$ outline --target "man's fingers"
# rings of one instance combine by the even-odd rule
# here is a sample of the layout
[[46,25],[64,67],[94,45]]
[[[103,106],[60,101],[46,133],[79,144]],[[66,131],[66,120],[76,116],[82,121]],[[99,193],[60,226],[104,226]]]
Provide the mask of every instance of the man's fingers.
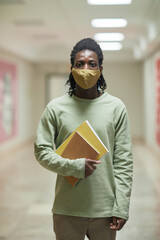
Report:
[[110,228],[115,230],[117,226],[117,220],[115,216],[114,218],[113,216],[112,221],[110,224]]
[[97,160],[86,159],[87,161],[90,165],[99,164],[102,162]]
[[94,170],[94,166],[93,166],[89,164],[87,164],[87,166],[88,170],[93,171]]
[[93,165],[87,164],[86,168],[91,171],[93,172],[96,168],[97,167]]
[[88,166],[86,166],[85,171],[85,177],[89,176],[95,171],[91,168],[89,167],[91,167],[90,164],[88,168]]
[[122,228],[122,224],[121,220],[117,220],[117,223],[116,230],[120,230]]
[[93,173],[96,168],[97,167],[93,164],[99,164],[102,162],[100,161],[90,159],[86,159],[85,162],[85,177],[89,176]]
[[112,221],[110,225],[110,228],[114,230],[121,230],[126,222],[126,220],[121,218],[114,217],[113,216]]
[[117,220],[118,225],[117,226],[116,230],[121,230],[126,222],[124,219],[121,219]]

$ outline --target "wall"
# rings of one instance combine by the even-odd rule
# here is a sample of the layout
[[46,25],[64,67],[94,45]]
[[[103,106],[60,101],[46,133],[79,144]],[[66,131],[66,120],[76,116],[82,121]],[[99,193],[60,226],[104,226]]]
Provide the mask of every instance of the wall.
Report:
[[35,89],[34,78],[35,80],[34,69],[34,64],[31,63],[13,54],[6,51],[0,49],[0,59],[4,61],[12,63],[17,66],[18,89],[18,134],[14,137],[9,140],[6,141],[0,145],[0,148],[1,152],[8,150],[19,145],[20,143],[25,142],[32,138],[33,138],[35,130],[34,112],[35,106],[35,96],[34,98]]
[[138,139],[143,139],[144,132],[143,127],[143,84],[142,63],[140,62],[115,62],[113,63],[105,63],[104,66],[104,71],[103,69],[105,79],[107,82],[107,91],[111,94],[115,96],[120,98],[125,104],[127,108],[128,114],[129,112],[130,123],[131,127],[132,137]]
[[[65,63],[61,62],[62,63],[56,62],[52,62],[54,63],[44,63],[36,64],[35,71],[36,78],[35,79],[35,83],[37,87],[37,91],[35,93],[36,102],[35,115],[35,125],[37,125],[39,121],[41,115],[46,105],[46,98],[47,100],[46,91],[46,81],[53,73],[53,75],[60,74],[68,76],[69,72],[69,65]],[[57,84],[54,91],[60,93],[60,89],[62,84],[60,81],[60,84]],[[67,76],[66,79],[67,81]],[[64,83],[65,85],[65,80]],[[62,93],[63,95],[63,90]]]
[[146,143],[154,150],[159,153],[160,153],[160,144],[159,146],[156,140],[156,81],[155,64],[155,60],[159,57],[160,59],[160,51],[157,53],[145,60],[143,67],[144,73],[143,86],[144,84],[144,103],[145,101],[144,110],[145,108],[144,117],[144,126],[145,130],[144,135]]

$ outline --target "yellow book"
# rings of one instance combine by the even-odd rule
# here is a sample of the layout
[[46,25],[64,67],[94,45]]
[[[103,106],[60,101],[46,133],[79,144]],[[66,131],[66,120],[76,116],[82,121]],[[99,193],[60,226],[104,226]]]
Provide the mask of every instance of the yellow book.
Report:
[[[64,158],[74,159],[79,158],[87,158],[96,160],[99,154],[99,152],[98,152],[84,139],[78,132],[74,132],[74,133],[71,139],[63,151],[61,155]],[[79,179],[72,176],[65,176],[66,180],[73,186],[74,186],[78,183]]]
[[[88,158],[96,160],[99,160],[102,156],[108,152],[110,152],[108,150],[98,136],[87,120],[86,120],[62,143],[56,151],[57,154],[60,155],[65,158],[74,159],[84,157],[84,158]],[[80,180],[72,176],[65,176],[66,180],[73,186]],[[79,145],[79,150],[78,148]],[[81,150],[83,149],[84,151]]]

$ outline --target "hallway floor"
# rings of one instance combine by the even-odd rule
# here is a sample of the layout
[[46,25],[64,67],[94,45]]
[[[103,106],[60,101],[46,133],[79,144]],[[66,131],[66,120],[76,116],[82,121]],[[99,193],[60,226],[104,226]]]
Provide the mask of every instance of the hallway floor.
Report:
[[[5,156],[0,156],[0,240],[54,240],[54,236],[52,230],[52,219],[51,210],[54,193],[54,187],[56,175],[46,170],[39,165],[34,158],[33,153],[33,145],[29,144],[22,148]],[[160,160],[154,153],[141,143],[135,143],[133,148],[134,152],[134,180],[130,212],[130,218],[123,230],[117,233],[117,240],[160,240]]]

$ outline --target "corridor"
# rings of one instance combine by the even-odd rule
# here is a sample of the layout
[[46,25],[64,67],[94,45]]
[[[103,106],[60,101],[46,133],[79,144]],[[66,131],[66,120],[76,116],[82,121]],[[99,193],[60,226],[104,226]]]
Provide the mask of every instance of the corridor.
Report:
[[[36,161],[33,154],[33,143],[30,142],[22,147],[0,157],[1,161],[0,168],[0,240],[50,240],[55,239],[52,230],[52,219],[51,210],[54,193],[56,174],[53,174],[40,166]],[[123,230],[119,231],[117,236],[117,240],[160,240],[160,190],[159,186],[160,182],[160,167],[159,156],[157,156],[141,142],[135,142],[133,146],[134,156],[134,180],[130,212],[130,218]]]
[[[107,118],[108,124],[106,128],[109,141],[111,140],[108,132],[115,122],[118,129],[121,124],[118,106],[116,112],[113,108],[114,116],[110,122],[107,113],[108,109],[114,107],[114,101],[107,105],[98,105],[93,111],[91,105],[83,100],[94,99],[98,104],[102,104],[96,100],[104,91],[121,100],[125,105],[128,113],[133,144],[134,160],[134,177],[129,219],[123,230],[117,233],[117,240],[160,240],[160,23],[160,0],[68,0],[0,0],[0,240],[55,240],[52,223],[52,215],[51,211],[53,202],[56,179],[56,174],[48,171],[41,166],[35,159],[33,151],[33,143],[40,118],[47,104],[52,100],[68,92],[80,97],[82,101],[78,100],[73,111],[69,112],[67,102],[64,108],[59,103],[60,114],[56,115],[57,106],[53,106],[53,113],[55,113],[55,122],[61,122],[62,129],[57,129],[58,125],[53,123],[55,129],[62,130],[64,125],[64,137],[70,134],[68,126],[72,124],[68,115],[80,121],[80,116],[86,116],[84,120],[88,120],[88,114],[95,122],[95,116],[99,117],[102,128]],[[91,77],[88,89],[80,87],[76,77],[72,76],[72,69],[85,68],[98,71],[100,75],[92,87],[90,83],[95,79]],[[82,59],[76,56],[89,51],[91,55]],[[105,114],[105,118],[100,118],[96,110],[98,108]],[[90,41],[88,46],[80,44]],[[60,138],[56,138],[56,133],[54,139],[61,142]],[[66,126],[63,120],[66,115]]]

